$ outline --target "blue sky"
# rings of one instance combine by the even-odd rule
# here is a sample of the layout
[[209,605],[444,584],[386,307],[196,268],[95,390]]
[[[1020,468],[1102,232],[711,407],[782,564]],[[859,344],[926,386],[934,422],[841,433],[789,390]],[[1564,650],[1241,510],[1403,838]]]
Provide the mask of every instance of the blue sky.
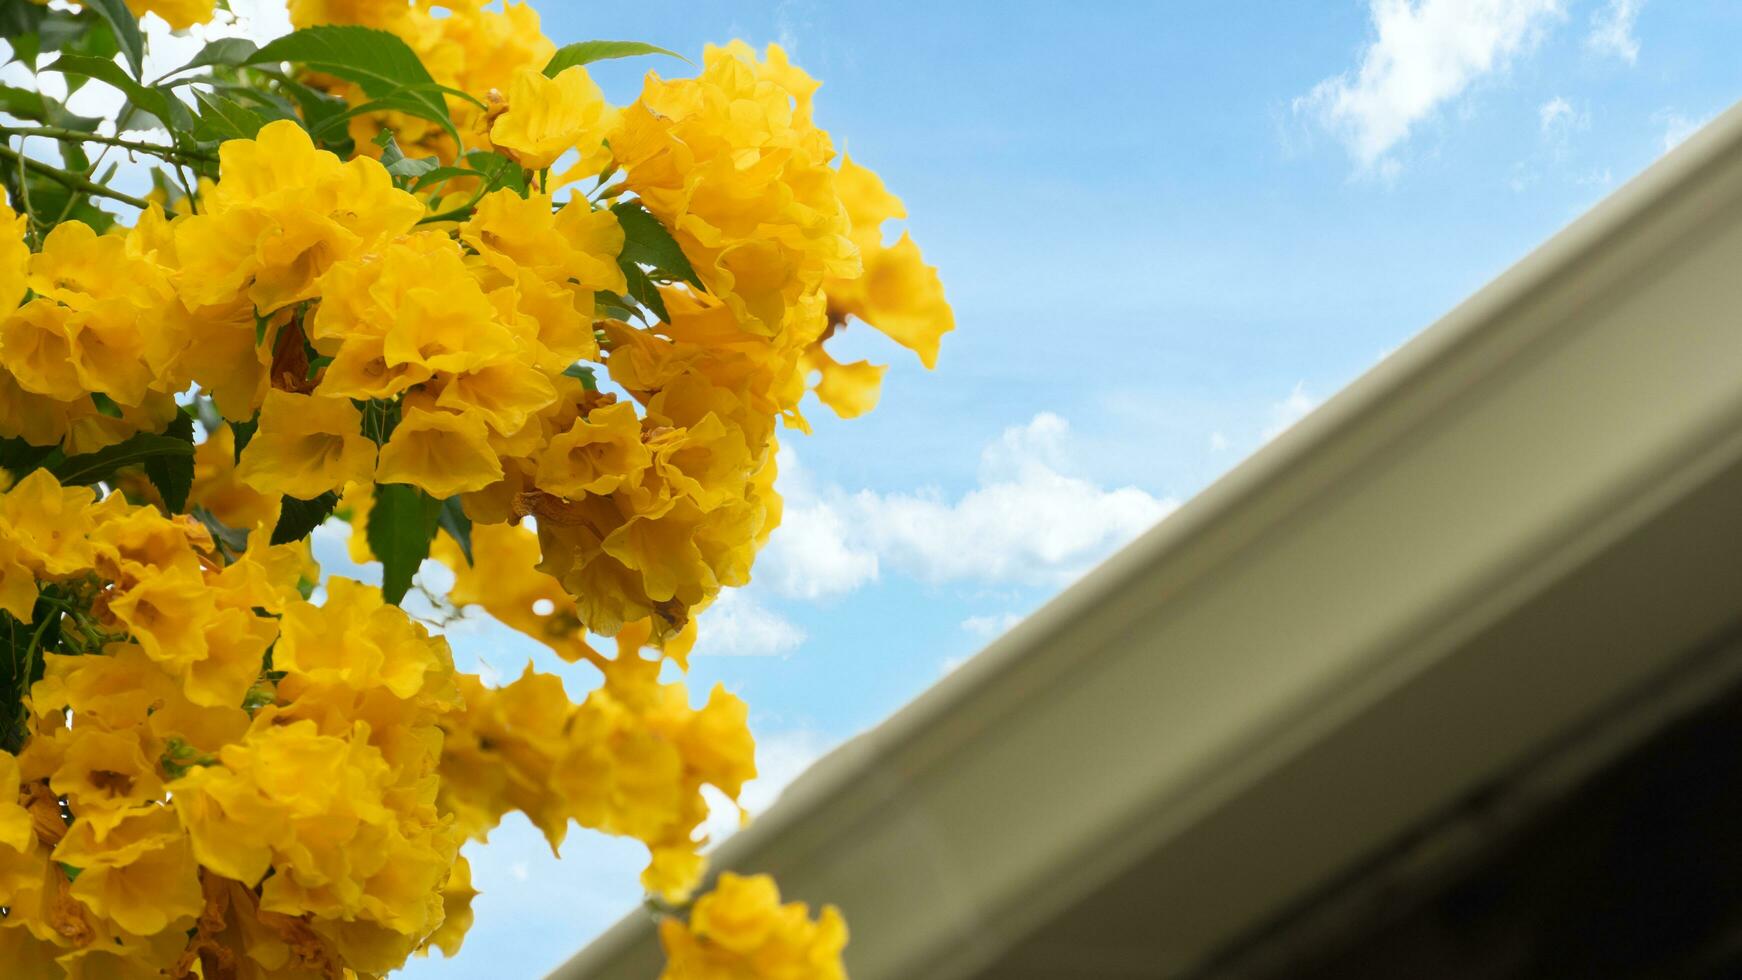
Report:
[[[687,0],[609,7],[545,3],[546,31],[560,42],[600,37],[640,38],[693,56],[707,40],[779,41],[820,80],[818,120],[908,202],[911,233],[941,271],[960,324],[932,373],[864,329],[848,332],[850,351],[892,363],[878,411],[848,423],[817,413],[816,435],[786,439],[788,515],[749,587],[704,616],[694,689],[722,682],[748,699],[769,779],[753,792],[753,806],[827,748],[879,721],[989,639],[1457,303],[1742,94],[1742,68],[1733,55],[1742,8],[1728,3],[1522,0],[1231,4],[1019,3],[764,4]],[[477,856],[478,922],[455,962],[424,961],[405,972],[414,978],[536,975],[560,962],[637,902],[638,847],[576,833],[559,864],[521,821],[510,821]],[[456,649],[511,674],[529,649],[489,631],[456,636]],[[677,72],[682,64],[645,61],[602,65],[594,74],[619,102],[631,98],[645,69]]]
[[[748,792],[753,809],[826,749],[879,720],[1498,273],[1742,94],[1742,64],[1734,57],[1742,4],[1680,0],[1385,0],[1061,4],[980,0],[851,4],[652,0],[613,6],[544,0],[545,31],[560,43],[595,38],[643,39],[696,57],[705,41],[779,42],[821,81],[818,120],[908,203],[912,235],[941,271],[959,320],[933,373],[862,327],[845,336],[847,353],[891,362],[879,410],[846,423],[815,407],[816,434],[785,440],[782,481],[789,512],[747,590],[729,595],[705,615],[691,682],[698,696],[720,681],[750,702],[765,777]],[[513,817],[474,856],[478,920],[458,959],[418,961],[403,974],[413,979],[540,976],[637,904],[641,847],[575,832],[558,863],[524,821]],[[530,657],[583,694],[590,679],[501,630],[470,623],[451,634],[460,664],[513,677]],[[648,68],[679,74],[682,63],[645,59],[600,65],[594,75],[619,103],[630,100]],[[318,546],[330,571],[349,572],[337,536],[323,531]],[[153,55],[173,64],[186,57],[166,38]],[[238,10],[277,6],[277,0],[233,0]]]

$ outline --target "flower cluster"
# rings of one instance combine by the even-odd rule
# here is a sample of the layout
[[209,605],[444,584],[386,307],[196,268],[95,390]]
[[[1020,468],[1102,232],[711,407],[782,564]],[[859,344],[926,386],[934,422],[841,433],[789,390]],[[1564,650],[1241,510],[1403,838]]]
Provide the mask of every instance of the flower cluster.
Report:
[[808,907],[801,903],[781,904],[777,885],[767,876],[741,877],[728,872],[721,875],[715,890],[695,902],[688,924],[671,918],[661,923],[661,934],[669,959],[662,980],[845,980],[839,956],[848,938],[846,925],[836,908],[827,905],[815,921],[810,919]]
[[[471,921],[472,878],[459,849],[519,810],[558,847],[571,824],[644,842],[651,856],[641,883],[676,914],[703,878],[704,786],[733,801],[756,772],[745,703],[720,687],[695,704],[680,674],[720,590],[743,585],[781,514],[774,461],[781,427],[807,432],[806,394],[848,418],[875,406],[883,367],[836,361],[824,348],[852,319],[867,323],[931,364],[953,320],[937,277],[907,235],[887,246],[882,225],[905,214],[874,173],[838,154],[812,114],[816,83],[776,48],[708,47],[695,78],[647,77],[638,99],[613,106],[587,73],[587,45],[558,50],[528,6],[475,0],[289,0],[294,33],[268,51],[220,41],[165,82],[138,77],[142,43],[128,13],[185,27],[214,17],[214,0],[132,0],[52,9],[0,23],[15,51],[92,31],[82,50],[121,52],[90,78],[122,88],[164,127],[162,143],[89,128],[46,95],[31,136],[56,135],[64,168],[7,150],[0,207],[0,962],[28,976],[379,977],[428,949],[456,952]],[[846,929],[837,911],[782,904],[771,880],[731,877],[662,927],[673,977],[838,977]],[[500,687],[457,669],[444,639],[397,606],[430,556],[454,572],[439,612],[476,608],[599,676],[577,704],[558,675],[531,671]],[[309,536],[330,517],[350,522],[352,559],[381,565],[381,586],[319,574]],[[84,145],[154,155],[164,163],[146,200],[106,186]],[[105,198],[135,209],[127,222],[97,206]],[[612,41],[619,55],[660,50]]]

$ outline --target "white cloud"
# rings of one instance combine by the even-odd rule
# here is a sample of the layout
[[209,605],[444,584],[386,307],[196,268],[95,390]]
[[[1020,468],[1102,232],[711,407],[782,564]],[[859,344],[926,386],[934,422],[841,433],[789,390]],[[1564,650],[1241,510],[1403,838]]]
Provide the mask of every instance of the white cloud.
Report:
[[1674,111],[1662,111],[1653,117],[1663,125],[1662,152],[1666,153],[1675,148],[1703,127],[1711,120],[1712,116],[1690,117]]
[[1539,109],[1540,128],[1544,134],[1551,133],[1574,124],[1578,116],[1571,103],[1563,97],[1556,96],[1543,104]]
[[1231,447],[1231,443],[1226,434],[1220,431],[1213,431],[1210,435],[1208,441],[1210,451],[1216,453],[1226,452]]
[[1262,434],[1263,441],[1267,442],[1291,427],[1320,404],[1320,400],[1306,391],[1303,382],[1297,384],[1288,396],[1272,406],[1271,411],[1272,421]]
[[1355,71],[1326,79],[1294,102],[1296,112],[1308,113],[1343,140],[1361,171],[1393,175],[1399,164],[1388,154],[1408,137],[1412,127],[1465,90],[1474,80],[1509,65],[1511,59],[1534,48],[1549,24],[1563,14],[1558,0],[1370,0],[1370,13],[1377,38],[1367,46]]
[[[835,507],[821,501],[805,499],[789,492],[789,502],[780,524],[758,562],[758,582],[766,581],[783,596],[810,599],[850,592],[880,576],[877,554],[850,546],[844,517]],[[784,478],[797,459],[783,446],[780,465]]]
[[1586,38],[1586,46],[1596,53],[1617,57],[1631,65],[1638,61],[1639,43],[1634,31],[1636,21],[1645,0],[1608,0],[1607,4],[1592,14],[1590,30]]
[[739,589],[729,589],[722,592],[716,601],[703,614],[694,656],[776,656],[791,652],[804,642],[806,635],[803,630],[762,605],[751,595]]
[[989,639],[999,636],[1008,631],[1024,618],[1020,615],[1013,612],[994,615],[980,615],[970,616],[963,620],[960,625],[963,630],[982,639]]
[[[1105,488],[1082,475],[1071,458],[1069,424],[1057,415],[1041,412],[1025,425],[1011,427],[983,450],[977,486],[956,497],[934,489],[887,493],[810,487],[802,477],[787,486],[789,513],[803,515],[797,525],[778,528],[758,564],[758,575],[784,594],[803,598],[852,590],[891,568],[923,581],[1011,582],[1057,586],[1077,577],[1093,563],[1160,520],[1178,504],[1135,487]],[[801,471],[789,448],[783,448],[782,478]]]

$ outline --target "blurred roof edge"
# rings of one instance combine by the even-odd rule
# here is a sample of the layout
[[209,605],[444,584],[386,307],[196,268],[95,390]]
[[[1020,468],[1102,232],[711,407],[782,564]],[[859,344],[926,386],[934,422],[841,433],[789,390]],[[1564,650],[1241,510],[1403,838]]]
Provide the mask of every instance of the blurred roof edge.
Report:
[[[1742,622],[1742,205],[1742,107],[1732,108],[1161,523],[886,721],[827,756],[713,855],[713,869],[774,873],[787,897],[841,905],[853,933],[847,961],[855,980],[997,976],[1184,976],[1200,974],[1236,943],[1397,839],[1614,713]],[[651,918],[631,914],[552,974],[560,979],[655,977],[661,959]]]

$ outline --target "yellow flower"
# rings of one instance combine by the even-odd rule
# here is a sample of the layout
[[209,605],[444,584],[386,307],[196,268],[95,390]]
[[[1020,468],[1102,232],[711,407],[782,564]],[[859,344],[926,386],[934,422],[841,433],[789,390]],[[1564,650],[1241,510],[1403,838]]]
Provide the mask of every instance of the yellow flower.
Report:
[[553,402],[557,396],[555,388],[547,375],[532,365],[516,360],[487,365],[447,377],[433,403],[438,407],[462,415],[475,415],[483,420],[499,435],[512,435],[526,425],[528,418]]
[[221,522],[232,528],[249,529],[276,521],[280,502],[276,495],[262,493],[244,483],[237,477],[233,429],[226,424],[218,426],[195,450],[193,481],[189,495],[190,504],[203,507]]
[[181,266],[177,284],[183,300],[191,307],[221,306],[245,296],[255,311],[264,314],[317,295],[316,281],[337,260],[368,251],[410,230],[425,212],[417,199],[393,186],[391,178],[378,162],[362,156],[343,163],[330,152],[316,149],[305,130],[295,122],[281,119],[263,126],[253,140],[230,140],[219,147],[221,179],[203,199],[204,210],[177,223],[174,243]]
[[18,559],[42,576],[53,577],[72,575],[89,569],[95,559],[87,537],[93,529],[92,505],[95,499],[95,493],[87,487],[63,487],[45,469],[33,471],[0,496],[0,524],[8,528],[17,548]]
[[50,779],[50,786],[56,793],[67,797],[71,810],[78,819],[91,822],[100,837],[122,820],[127,809],[163,798],[164,787],[138,731],[107,732],[90,728],[61,732],[57,742],[65,742],[61,758]]
[[109,611],[127,630],[148,656],[155,661],[178,668],[207,656],[206,631],[216,613],[215,598],[198,573],[182,569],[173,569],[145,577],[131,588],[109,602]]
[[374,478],[377,483],[404,483],[419,487],[438,499],[485,488],[503,476],[502,466],[490,446],[484,420],[478,415],[458,415],[447,412],[408,408],[381,451]]
[[45,298],[37,298],[0,320],[0,362],[23,390],[67,402],[84,397],[88,391],[81,382],[73,357],[74,311]]
[[105,646],[101,655],[45,655],[44,677],[31,687],[31,707],[39,717],[64,708],[105,728],[118,732],[144,724],[151,712],[160,708],[174,693],[173,683],[137,644],[112,643]]
[[327,600],[321,607],[305,601],[293,603],[283,614],[283,632],[274,651],[274,666],[312,684],[342,686],[359,692],[380,686],[402,699],[414,697],[424,686],[427,675],[444,672],[447,657],[443,646],[397,608],[385,604],[378,589],[343,577],[327,580]]
[[524,68],[516,72],[509,90],[507,110],[494,120],[489,135],[495,147],[528,170],[546,169],[571,148],[580,154],[571,172],[589,176],[599,173],[611,156],[603,140],[616,115],[583,67],[574,65],[547,79],[537,68]]
[[260,676],[266,652],[278,635],[279,627],[273,619],[256,616],[248,610],[233,607],[220,610],[209,620],[206,628],[207,654],[185,665],[181,672],[184,693],[191,703],[206,707],[235,707],[241,705],[248,691]]
[[28,224],[27,218],[16,213],[0,200],[0,316],[9,313],[21,302],[27,287],[26,280],[30,259],[30,250],[25,240]]
[[0,524],[0,611],[5,611],[21,623],[28,624],[33,621],[33,611],[39,592],[35,572],[23,561],[22,550],[19,543],[4,524]]
[[18,803],[21,781],[18,759],[11,753],[0,749],[0,845],[18,852],[26,851],[35,840],[30,813]]
[[883,246],[881,227],[886,220],[905,218],[906,212],[900,200],[888,192],[878,175],[844,156],[836,182],[852,223],[852,237],[863,256],[863,275],[831,279],[826,284],[831,322],[838,322],[851,314],[918,354],[925,367],[935,367],[941,336],[954,329],[954,319],[935,268],[925,264],[918,248],[905,231],[894,246]]
[[127,0],[127,7],[137,18],[153,12],[164,19],[173,30],[182,31],[194,25],[207,23],[212,19],[215,7],[215,0]]
[[173,810],[165,805],[131,809],[105,834],[89,821],[76,820],[52,853],[55,860],[80,869],[69,892],[94,914],[136,935],[154,935],[182,919],[190,923],[205,905],[197,865]]
[[467,272],[460,245],[442,232],[420,232],[382,250],[339,263],[321,281],[323,300],[315,315],[310,335],[317,349],[334,357],[318,389],[319,393],[355,398],[387,398],[439,372],[465,371],[512,357],[517,347],[512,333],[495,319],[496,309]]
[[441,950],[445,958],[451,958],[459,953],[465,935],[471,927],[474,917],[471,905],[473,900],[479,893],[473,888],[469,861],[464,857],[458,857],[455,862],[442,889],[443,911],[442,923],[426,940],[428,945]]
[[304,395],[275,390],[268,393],[260,414],[258,430],[244,450],[235,475],[241,481],[259,491],[311,500],[325,491],[342,489],[347,483],[370,480],[377,446],[361,433],[362,415],[347,399]]
[[[699,78],[666,82],[650,73],[639,101],[627,108],[609,143],[630,187],[673,234],[709,292],[721,298],[748,330],[770,338],[791,327],[813,336],[823,328],[820,290],[825,277],[851,278],[859,272],[859,257],[848,236],[850,225],[834,185],[833,148],[826,133],[815,127],[787,88],[763,76],[767,69],[743,47],[707,49]],[[792,76],[788,66],[777,74],[784,80]],[[770,46],[771,64],[780,49]]]
[[772,879],[764,875],[744,877],[724,871],[713,890],[696,901],[687,924],[673,917],[660,921],[660,937],[669,960],[660,980],[846,980],[840,956],[847,940],[846,924],[835,907],[826,905],[814,922],[805,903],[780,904],[779,892]]
[[509,276],[524,268],[551,282],[574,282],[584,289],[623,293],[628,287],[617,261],[625,235],[615,215],[607,209],[594,210],[585,200],[578,197],[554,212],[549,194],[534,192],[523,198],[511,190],[501,189],[484,196],[473,215],[460,229],[460,238],[477,251],[485,262]]
[[642,440],[641,425],[632,402],[618,402],[595,409],[583,418],[578,418],[568,430],[555,436],[540,457],[536,481],[541,489],[560,495],[575,498],[590,494],[609,493],[625,483],[635,480],[650,463],[651,455]]
[[880,396],[881,381],[886,368],[863,360],[847,363],[837,361],[825,351],[820,343],[807,350],[804,362],[807,369],[818,372],[819,376],[815,389],[818,398],[841,418],[849,419],[857,417],[875,408]]

